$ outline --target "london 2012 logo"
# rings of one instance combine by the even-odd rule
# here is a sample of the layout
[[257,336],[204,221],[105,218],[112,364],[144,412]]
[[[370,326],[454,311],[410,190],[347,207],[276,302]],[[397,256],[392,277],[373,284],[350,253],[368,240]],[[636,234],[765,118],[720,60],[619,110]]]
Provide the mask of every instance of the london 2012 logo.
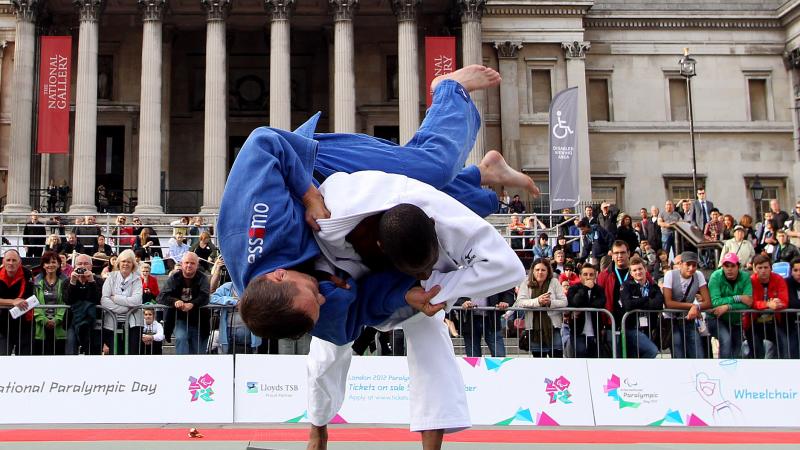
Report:
[[552,404],[559,402],[566,404],[571,404],[573,400],[570,400],[571,395],[569,391],[569,388],[571,384],[569,380],[562,375],[553,380],[545,378],[546,387],[545,390],[550,398],[549,403]]
[[212,387],[215,381],[213,377],[207,373],[198,378],[191,376],[188,378],[189,384],[188,390],[191,395],[191,402],[195,402],[199,399],[205,402],[211,402],[215,400],[212,397],[214,393]]

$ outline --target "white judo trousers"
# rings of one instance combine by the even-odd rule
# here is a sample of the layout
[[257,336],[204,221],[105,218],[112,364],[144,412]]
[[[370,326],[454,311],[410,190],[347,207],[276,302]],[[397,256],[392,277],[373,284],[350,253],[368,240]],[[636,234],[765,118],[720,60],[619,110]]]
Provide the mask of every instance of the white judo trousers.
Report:
[[[409,376],[410,431],[419,431],[443,429],[447,432],[456,432],[472,426],[466,398],[464,383],[447,329],[443,321],[445,315],[442,311],[431,317],[419,314],[401,324],[405,335]],[[308,360],[308,378],[309,392],[308,417],[311,423],[317,426],[327,425],[341,408],[345,397],[347,376],[351,361],[352,348],[350,344],[341,346],[313,337]]]
[[[331,213],[330,219],[318,220],[321,230],[315,236],[327,260],[357,279],[369,272],[345,237],[364,218],[402,203],[409,203],[418,206],[434,219],[440,247],[440,255],[430,279],[421,282],[426,291],[439,284],[441,290],[431,302],[453,304],[459,297],[477,298],[489,296],[517,286],[525,277],[524,267],[506,241],[490,224],[454,199],[424,183],[402,176],[373,171],[365,171],[351,174],[339,173],[330,176],[319,188]],[[452,432],[471,426],[464,385],[442,311],[433,317],[417,314],[400,323],[406,337],[410,386],[410,422],[412,431],[443,429]],[[313,425],[320,426],[327,424],[342,407],[352,352],[350,345],[339,346],[315,337],[312,341],[308,361],[309,405],[308,416]]]

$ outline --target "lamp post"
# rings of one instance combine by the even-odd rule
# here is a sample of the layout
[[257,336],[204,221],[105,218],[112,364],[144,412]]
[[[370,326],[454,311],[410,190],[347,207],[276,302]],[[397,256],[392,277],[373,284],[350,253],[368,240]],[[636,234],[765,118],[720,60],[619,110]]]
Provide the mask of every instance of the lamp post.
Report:
[[691,84],[691,80],[696,74],[696,60],[689,55],[689,49],[684,47],[684,56],[679,60],[680,74],[686,79],[688,103],[689,126],[692,154],[692,175],[693,187],[695,194],[697,191],[697,179],[696,156],[693,117],[693,105]]
[[750,188],[755,206],[756,221],[761,217],[761,213],[760,208],[764,190],[763,186],[758,175],[757,174]]

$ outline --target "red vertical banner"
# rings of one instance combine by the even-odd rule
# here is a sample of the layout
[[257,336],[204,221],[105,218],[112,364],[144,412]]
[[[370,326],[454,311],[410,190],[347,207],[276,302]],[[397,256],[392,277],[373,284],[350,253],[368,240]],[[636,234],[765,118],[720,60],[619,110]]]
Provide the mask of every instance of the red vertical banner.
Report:
[[69,143],[70,81],[72,42],[71,36],[41,36],[41,52],[39,86],[38,122],[37,133],[37,153],[47,153],[64,154],[68,153]]
[[[456,61],[456,41],[455,37],[425,37],[425,44],[426,86],[430,86],[431,81],[438,76],[450,73],[455,71]],[[432,100],[432,93],[427,89],[426,105],[430,107]]]

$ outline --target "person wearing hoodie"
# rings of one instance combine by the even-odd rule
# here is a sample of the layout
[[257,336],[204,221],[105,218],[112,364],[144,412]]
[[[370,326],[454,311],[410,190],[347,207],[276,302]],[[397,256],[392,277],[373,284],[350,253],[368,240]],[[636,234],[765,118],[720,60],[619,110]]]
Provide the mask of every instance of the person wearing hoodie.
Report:
[[[575,356],[581,358],[597,358],[600,354],[600,345],[597,339],[601,329],[601,322],[596,312],[573,312],[571,316],[573,333],[572,340],[575,344]],[[606,303],[605,294],[602,287],[597,282],[597,268],[587,263],[581,267],[579,284],[571,286],[567,293],[568,307],[573,308],[604,308]]]
[[[621,310],[614,316],[622,318],[624,313],[636,310],[657,310],[663,308],[664,298],[660,288],[652,279],[646,269],[644,261],[639,256],[635,256],[629,261],[630,277],[624,282],[620,296]],[[655,358],[658,353],[658,347],[650,339],[648,335],[641,331],[642,320],[653,320],[645,315],[636,314],[628,316],[626,323],[622,324],[625,330],[625,335],[628,356],[636,358]],[[621,354],[619,347],[617,354]],[[649,330],[649,326],[644,328]]]

